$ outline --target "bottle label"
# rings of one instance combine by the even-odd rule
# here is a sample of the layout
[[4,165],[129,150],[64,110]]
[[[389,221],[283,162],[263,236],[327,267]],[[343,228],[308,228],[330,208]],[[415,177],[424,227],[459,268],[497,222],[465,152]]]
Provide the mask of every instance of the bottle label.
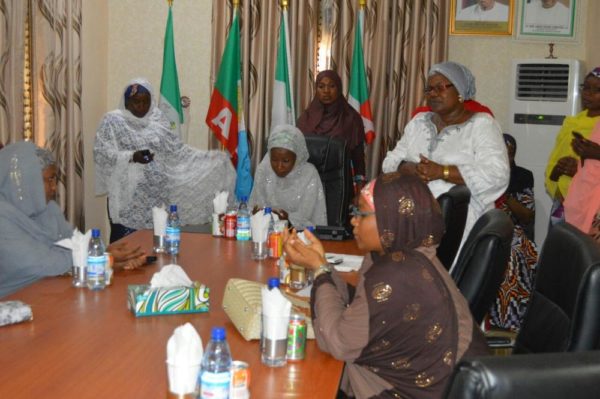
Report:
[[166,229],[166,238],[167,242],[172,242],[174,241],[179,242],[180,240],[180,228],[176,227],[171,227],[167,226]]
[[202,371],[200,379],[201,384],[200,391],[200,397],[203,399],[227,399],[229,394],[230,382],[231,377],[229,372],[215,373],[206,371]]
[[251,239],[250,216],[239,216],[237,217],[236,240],[249,240]]
[[102,279],[103,281],[105,274],[106,258],[103,254],[102,256],[88,256],[87,261],[87,276],[89,280],[93,280]]

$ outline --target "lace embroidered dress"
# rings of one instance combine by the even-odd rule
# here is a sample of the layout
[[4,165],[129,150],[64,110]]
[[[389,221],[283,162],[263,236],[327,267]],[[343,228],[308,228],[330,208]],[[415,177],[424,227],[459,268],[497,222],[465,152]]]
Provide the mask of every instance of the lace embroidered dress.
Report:
[[[138,84],[143,86],[151,93],[152,103],[148,112],[143,118],[138,118],[125,108],[123,95],[118,109],[107,113],[103,118],[97,131],[94,149],[94,157],[96,169],[96,195],[108,193],[109,201],[109,212],[113,222],[135,229],[152,228],[152,207],[173,204],[177,205],[182,224],[199,224],[208,222],[212,211],[212,200],[216,192],[229,191],[232,199],[236,174],[227,154],[221,151],[204,151],[193,148],[185,144],[169,130],[169,123],[163,113],[156,106],[156,101],[150,84],[145,79],[135,79],[127,85]],[[134,152],[147,149],[154,153],[154,160],[146,164],[134,163],[130,161]]]

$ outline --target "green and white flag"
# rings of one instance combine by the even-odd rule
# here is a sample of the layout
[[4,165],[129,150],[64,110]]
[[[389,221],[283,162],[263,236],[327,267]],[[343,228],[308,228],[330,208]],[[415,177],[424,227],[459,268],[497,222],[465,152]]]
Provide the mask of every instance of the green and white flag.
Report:
[[271,123],[271,129],[278,125],[285,124],[296,125],[296,117],[293,99],[292,85],[291,62],[289,39],[288,18],[287,9],[283,8],[281,14],[279,40],[276,65],[275,78],[273,89]]
[[181,104],[177,70],[175,55],[172,14],[171,7],[169,5],[167,24],[165,34],[164,42],[163,65],[160,92],[159,108],[163,111],[170,122],[171,131],[181,137],[180,126],[183,122],[183,112]]

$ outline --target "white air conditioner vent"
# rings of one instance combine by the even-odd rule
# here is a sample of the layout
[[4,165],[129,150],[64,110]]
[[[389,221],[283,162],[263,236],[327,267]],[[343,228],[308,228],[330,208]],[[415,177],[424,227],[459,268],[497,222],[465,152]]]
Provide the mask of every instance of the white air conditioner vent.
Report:
[[569,93],[570,64],[527,63],[517,65],[516,97],[520,100],[529,101],[567,101]]

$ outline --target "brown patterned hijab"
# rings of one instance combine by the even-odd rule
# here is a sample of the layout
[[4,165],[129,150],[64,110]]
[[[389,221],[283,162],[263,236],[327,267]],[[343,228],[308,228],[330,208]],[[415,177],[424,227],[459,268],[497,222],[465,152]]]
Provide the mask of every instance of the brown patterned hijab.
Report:
[[455,362],[458,342],[458,321],[456,307],[447,284],[431,261],[416,248],[437,245],[444,230],[440,207],[424,182],[416,177],[393,173],[380,176],[376,182],[373,194],[378,230],[384,250],[383,254],[372,253],[373,264],[364,274],[364,287],[369,313],[369,336],[368,343],[354,363],[374,373],[392,385],[391,389],[381,392],[373,397],[397,397],[440,398]]
[[377,179],[374,190],[374,201],[378,230],[385,253],[392,253],[398,251],[406,252],[421,246],[430,246],[439,244],[444,231],[444,224],[440,208],[438,203],[425,183],[415,176],[403,176],[396,172],[383,175]]

